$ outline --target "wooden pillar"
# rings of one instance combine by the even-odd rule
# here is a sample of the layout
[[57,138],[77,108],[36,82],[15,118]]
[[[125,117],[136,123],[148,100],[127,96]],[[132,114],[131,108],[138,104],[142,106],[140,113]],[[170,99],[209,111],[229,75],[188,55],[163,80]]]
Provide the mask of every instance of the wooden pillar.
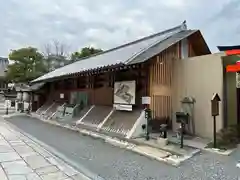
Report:
[[240,125],[240,72],[237,72],[236,75],[236,90],[237,96],[236,94],[237,100],[237,124]]

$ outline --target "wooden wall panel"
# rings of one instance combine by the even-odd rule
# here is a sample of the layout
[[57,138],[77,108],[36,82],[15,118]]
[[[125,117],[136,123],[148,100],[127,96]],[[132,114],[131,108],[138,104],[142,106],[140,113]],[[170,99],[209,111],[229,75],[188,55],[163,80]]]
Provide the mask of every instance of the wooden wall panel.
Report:
[[152,109],[153,113],[153,118],[157,119],[166,118],[171,118],[172,112],[171,96],[172,80],[173,66],[173,62],[174,60],[178,60],[181,55],[180,44],[180,43],[177,44],[173,46],[172,46],[161,53],[152,59],[150,67],[150,74],[149,78],[150,90],[151,101],[150,108]]
[[94,90],[94,104],[97,105],[107,105],[112,106],[113,102],[113,88],[104,86],[104,87],[99,88],[95,89]]
[[[194,51],[193,47],[191,43],[188,44],[189,49],[188,47],[189,57],[193,57],[197,55],[196,54]],[[189,40],[189,42],[190,42],[190,41]]]

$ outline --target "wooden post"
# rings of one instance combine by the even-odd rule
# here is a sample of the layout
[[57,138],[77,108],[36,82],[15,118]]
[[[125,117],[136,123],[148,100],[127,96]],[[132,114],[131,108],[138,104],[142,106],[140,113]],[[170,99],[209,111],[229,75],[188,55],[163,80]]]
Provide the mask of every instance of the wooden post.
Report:
[[217,147],[216,142],[216,116],[220,115],[219,114],[219,103],[221,100],[218,94],[216,93],[215,93],[212,98],[211,103],[211,113],[213,117],[213,132],[214,148],[216,148]]
[[[240,125],[240,72],[236,72],[236,91],[237,105],[237,124]],[[240,137],[240,133],[238,130],[238,137]]]

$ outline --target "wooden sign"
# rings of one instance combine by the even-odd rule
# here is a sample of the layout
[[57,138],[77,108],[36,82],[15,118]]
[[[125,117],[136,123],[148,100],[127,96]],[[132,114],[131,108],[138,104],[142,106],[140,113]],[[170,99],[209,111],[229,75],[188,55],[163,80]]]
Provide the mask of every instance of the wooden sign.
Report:
[[212,116],[218,116],[219,114],[219,103],[221,100],[218,94],[216,93],[215,93],[212,98],[211,101],[211,112]]

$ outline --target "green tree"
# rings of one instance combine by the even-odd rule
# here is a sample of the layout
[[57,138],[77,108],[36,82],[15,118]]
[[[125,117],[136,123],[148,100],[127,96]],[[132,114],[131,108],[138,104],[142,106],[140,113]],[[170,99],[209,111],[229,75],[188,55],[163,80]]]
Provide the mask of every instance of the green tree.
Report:
[[12,50],[10,54],[9,55],[9,59],[13,61],[13,63],[8,66],[7,72],[7,76],[6,76],[9,81],[16,82],[27,82],[32,80],[46,73],[46,68],[43,61],[43,56],[36,48],[30,47],[26,47],[28,48],[21,48],[16,50]]
[[71,61],[74,61],[72,62],[80,60],[82,58],[84,58],[92,55],[95,54],[99,53],[103,51],[102,49],[97,49],[93,47],[86,47],[82,48],[80,52],[75,52],[71,54]]

